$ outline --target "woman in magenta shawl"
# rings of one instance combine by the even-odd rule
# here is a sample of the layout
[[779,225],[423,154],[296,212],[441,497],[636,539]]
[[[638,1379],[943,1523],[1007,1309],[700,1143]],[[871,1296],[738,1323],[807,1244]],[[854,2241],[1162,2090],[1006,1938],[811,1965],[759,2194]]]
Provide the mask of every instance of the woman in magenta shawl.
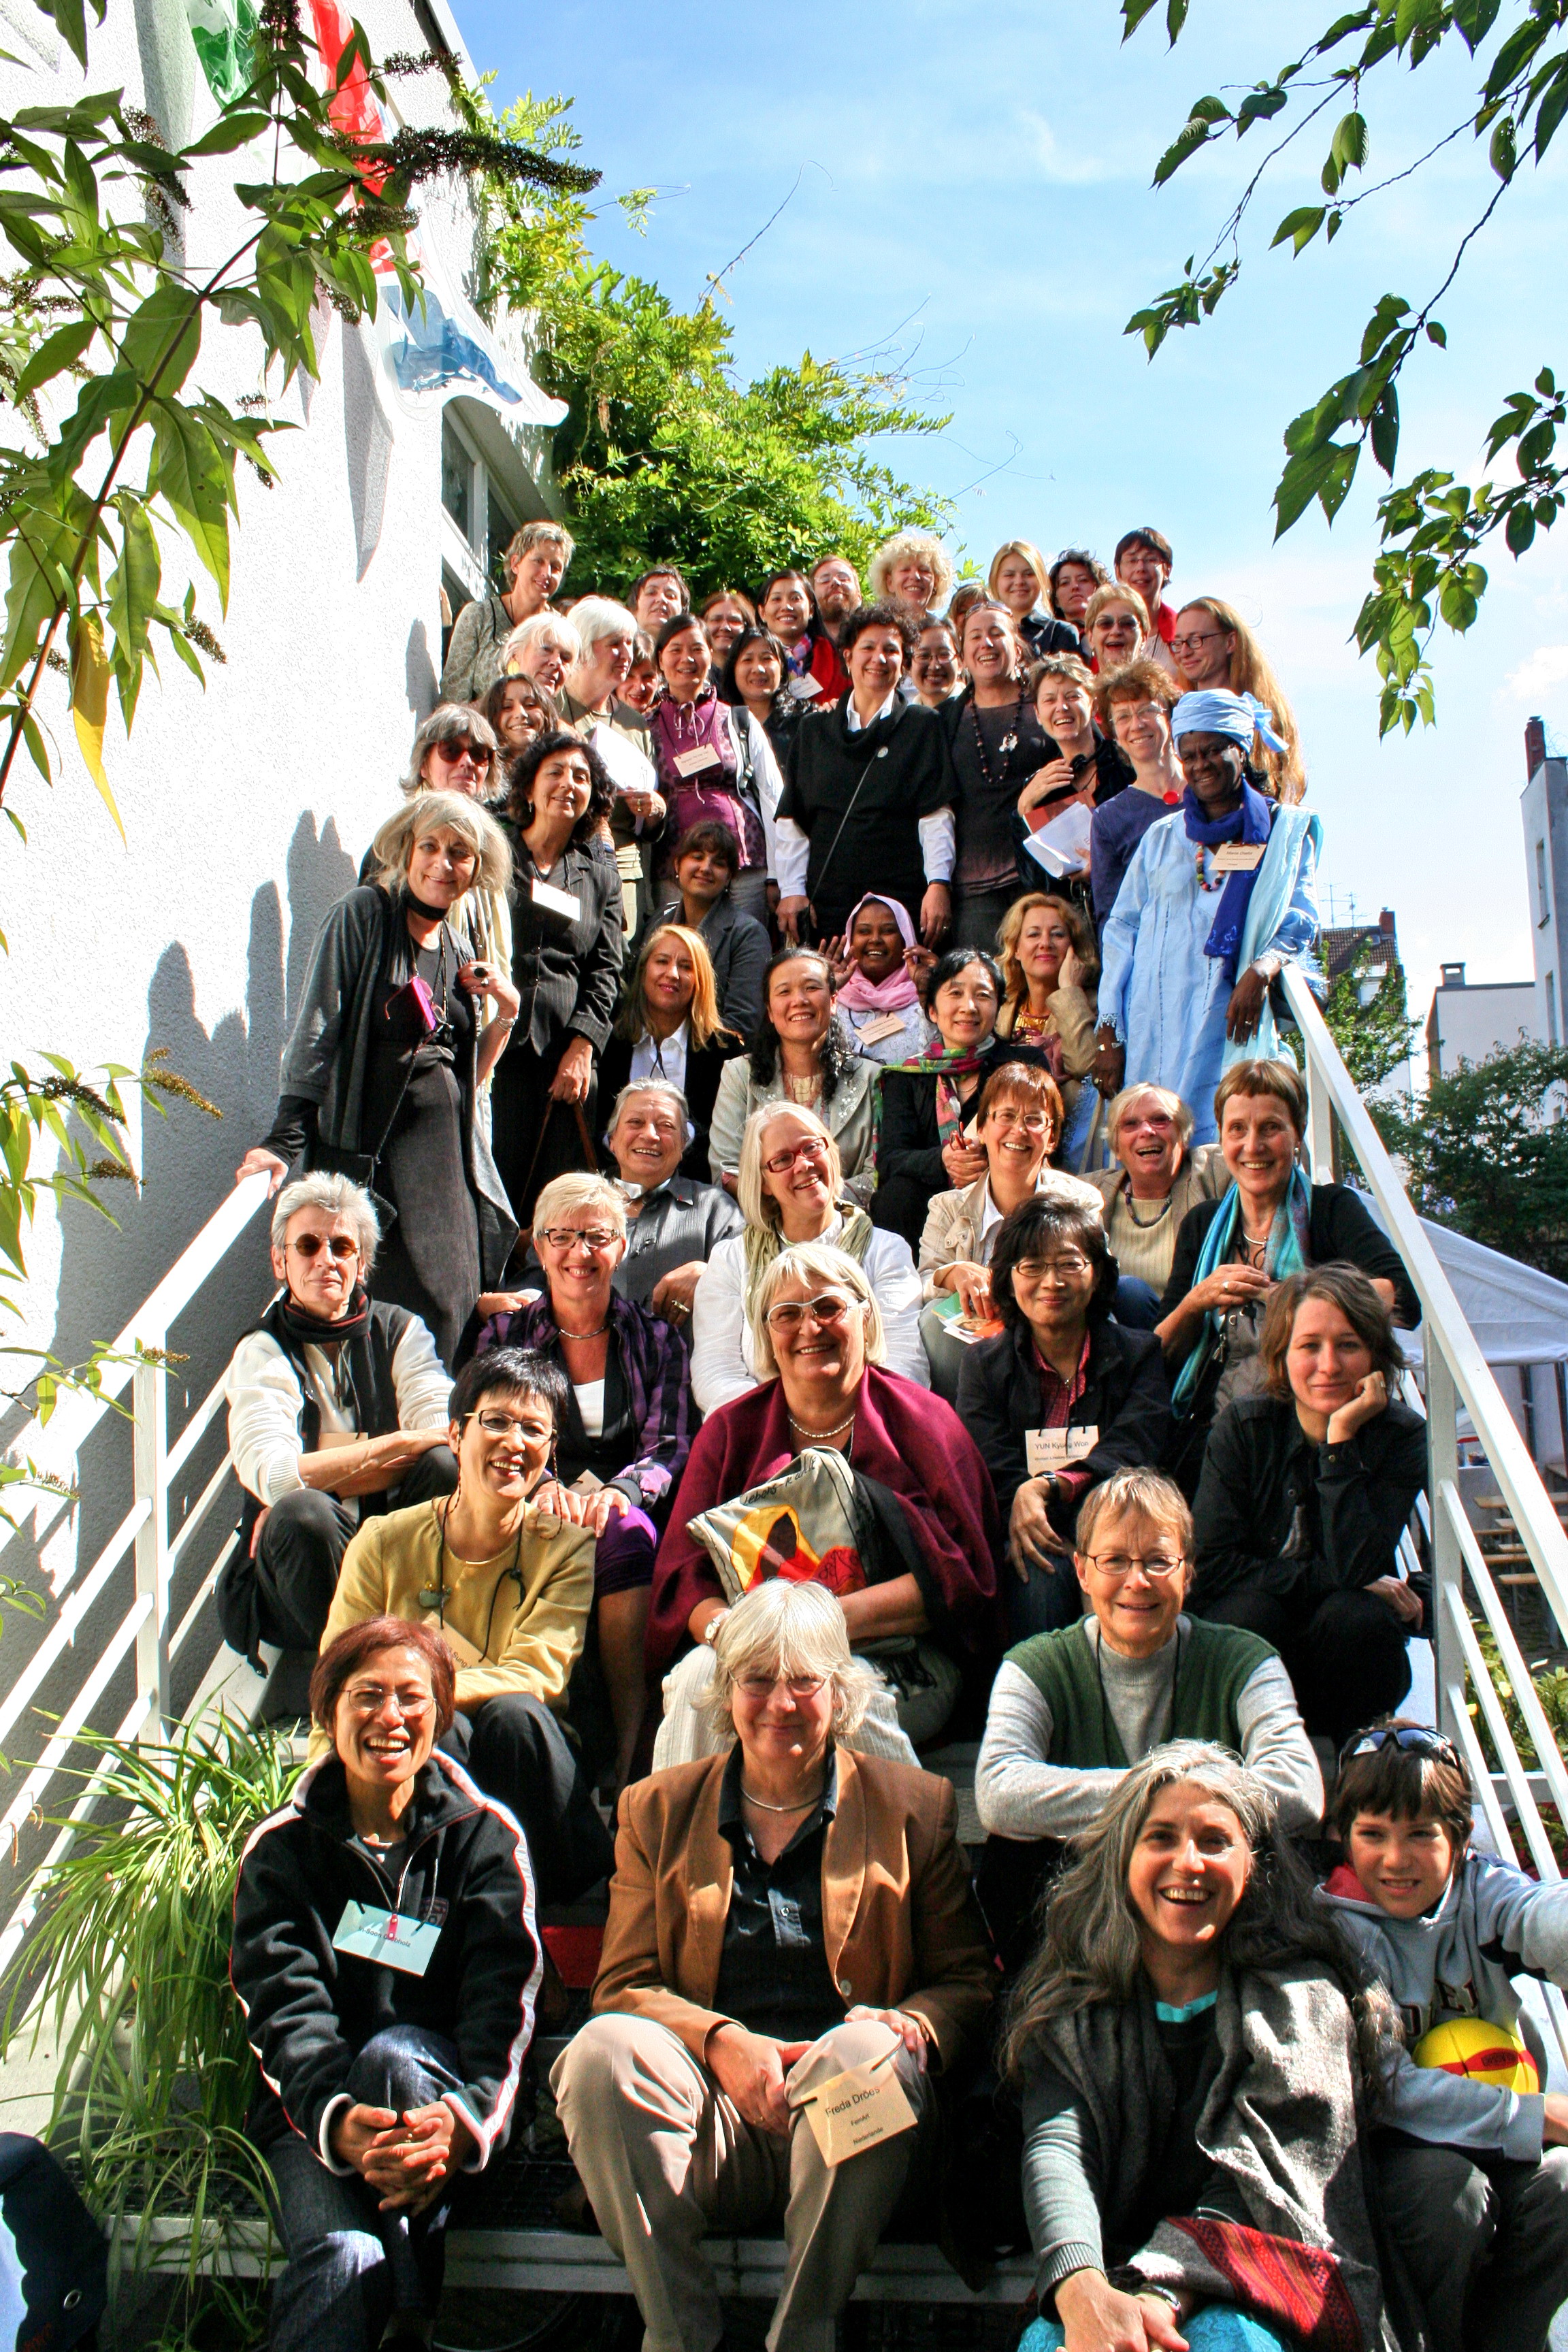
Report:
[[697,1515],[782,1474],[806,1446],[833,1446],[844,1452],[876,1512],[882,1555],[878,1574],[859,1590],[840,1593],[853,1647],[908,1635],[927,1635],[964,1670],[991,1668],[1005,1638],[995,1568],[1000,1550],[1000,1525],[988,1474],[976,1446],[952,1411],[935,1395],[881,1368],[881,1321],[862,1269],[842,1253],[813,1243],[782,1251],[758,1286],[752,1307],[760,1387],[711,1413],[695,1438],[655,1565],[646,1654],[650,1675],[658,1679],[688,1647],[705,1637],[726,1605],[717,1569],[688,1523]]

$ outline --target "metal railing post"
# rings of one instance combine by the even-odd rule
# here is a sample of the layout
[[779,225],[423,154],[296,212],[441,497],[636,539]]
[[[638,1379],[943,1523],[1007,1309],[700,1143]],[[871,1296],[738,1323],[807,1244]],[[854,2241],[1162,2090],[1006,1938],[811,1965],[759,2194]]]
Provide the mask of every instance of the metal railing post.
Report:
[[[134,1539],[137,1596],[150,1598],[153,1604],[136,1636],[137,1694],[143,1715],[143,1733],[161,1739],[172,1717],[169,1648],[169,1553],[165,1372],[162,1361],[138,1360],[132,1377],[133,1425],[133,1489],[138,1501],[145,1499],[151,1507]],[[160,1332],[156,1343],[161,1351],[167,1335]]]
[[1305,1038],[1309,1105],[1307,1141],[1312,1183],[1317,1184],[1333,1181],[1333,1113],[1329,1083],[1310,1038]]
[[1455,1634],[1448,1591],[1463,1601],[1463,1559],[1459,1540],[1440,1495],[1446,1482],[1459,1493],[1458,1432],[1458,1393],[1442,1345],[1429,1321],[1425,1328],[1425,1387],[1428,1433],[1430,1528],[1434,1622],[1430,1629],[1434,1646],[1439,1727],[1453,1739],[1459,1736],[1448,1691],[1454,1683],[1463,1687],[1465,1662],[1454,1657]]

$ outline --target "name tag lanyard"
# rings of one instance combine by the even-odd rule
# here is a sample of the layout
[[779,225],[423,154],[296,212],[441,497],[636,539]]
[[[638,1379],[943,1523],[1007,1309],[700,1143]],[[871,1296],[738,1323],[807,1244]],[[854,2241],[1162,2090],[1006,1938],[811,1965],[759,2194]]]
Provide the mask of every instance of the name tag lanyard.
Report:
[[[1175,1736],[1182,1649],[1182,1635],[1178,1621],[1167,1725],[1163,1741],[1153,1742],[1152,1746],[1163,1745]],[[1100,1707],[1103,1750],[1109,1757],[1111,1744],[1111,1724],[1100,1656],[1100,1633],[1094,1643],[1094,1652]]]
[[[445,1629],[445,1563],[447,1548],[447,1525],[452,1506],[457,1497],[455,1493],[437,1512],[439,1548],[437,1588],[422,1590],[417,1597],[421,1609],[436,1609],[443,1633]],[[524,1515],[520,1520],[512,1564],[498,1579],[492,1593],[481,1656],[489,1657],[494,1613],[500,1589],[509,1577],[516,1580],[520,1606],[525,1585],[521,1575],[521,1549],[527,1503],[525,1497]]]

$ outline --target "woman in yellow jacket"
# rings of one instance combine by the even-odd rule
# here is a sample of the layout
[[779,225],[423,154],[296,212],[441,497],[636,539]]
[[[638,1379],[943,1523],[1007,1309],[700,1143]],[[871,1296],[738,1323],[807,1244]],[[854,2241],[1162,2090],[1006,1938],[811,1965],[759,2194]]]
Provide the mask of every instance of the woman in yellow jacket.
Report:
[[[485,1353],[464,1369],[451,1392],[449,1442],[460,1467],[458,1490],[436,1507],[420,1505],[369,1521],[347,1548],[321,1646],[323,1653],[349,1625],[384,1615],[426,1624],[443,1634],[458,1663],[455,1721],[439,1745],[464,1761],[478,1784],[515,1813],[526,1836],[542,1902],[566,1903],[608,1873],[614,1853],[563,1720],[572,1673],[582,1652],[594,1590],[593,1532],[535,1507],[530,1498],[551,1478],[556,1430],[565,1401],[564,1377],[553,1364],[519,1349]],[[325,1735],[312,1738],[311,1761]]]

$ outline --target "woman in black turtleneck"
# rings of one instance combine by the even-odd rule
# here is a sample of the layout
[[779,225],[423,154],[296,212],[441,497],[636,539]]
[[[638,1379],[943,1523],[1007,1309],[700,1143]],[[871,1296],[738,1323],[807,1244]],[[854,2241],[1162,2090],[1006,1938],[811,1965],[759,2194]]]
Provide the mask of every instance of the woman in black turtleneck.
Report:
[[238,1176],[267,1171],[276,1186],[291,1166],[344,1173],[376,1197],[383,1230],[377,1262],[377,1297],[417,1314],[450,1370],[458,1339],[482,1290],[499,1287],[518,1228],[477,1111],[478,1089],[500,1055],[517,1019],[521,996],[510,973],[477,960],[451,926],[455,908],[471,887],[505,891],[513,860],[501,830],[477,803],[459,793],[433,792],[411,799],[379,830],[373,846],[374,881],[352,891],[330,912],[316,940],[299,1015],[284,1057],[279,1108],[267,1139],[247,1154]]

